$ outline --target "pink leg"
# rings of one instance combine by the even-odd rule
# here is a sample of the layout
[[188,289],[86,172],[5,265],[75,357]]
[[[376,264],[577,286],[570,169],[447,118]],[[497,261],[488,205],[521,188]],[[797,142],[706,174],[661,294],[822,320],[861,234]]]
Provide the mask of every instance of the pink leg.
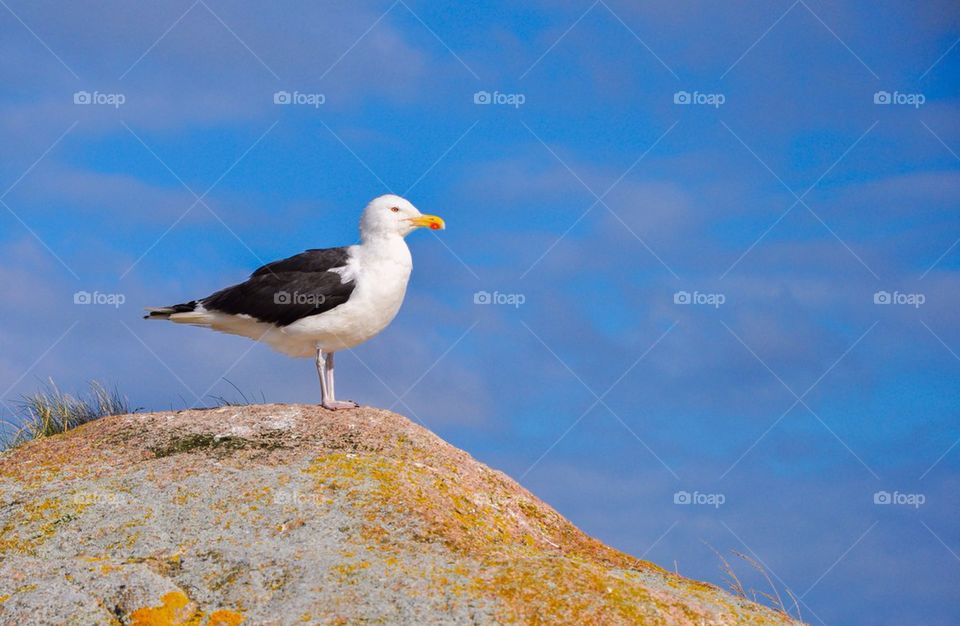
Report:
[[318,350],[318,372],[320,367],[319,360],[321,357],[325,357],[322,368],[323,372],[321,375],[322,387],[327,392],[323,394],[322,405],[326,408],[332,410],[336,410],[357,408],[359,405],[352,401],[336,401],[335,396],[334,373],[334,352],[324,354]]

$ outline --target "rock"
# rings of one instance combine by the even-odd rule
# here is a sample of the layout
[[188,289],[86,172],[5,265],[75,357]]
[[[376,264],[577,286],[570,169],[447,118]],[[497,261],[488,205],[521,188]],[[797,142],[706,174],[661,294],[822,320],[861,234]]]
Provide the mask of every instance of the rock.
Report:
[[263,405],[106,417],[55,437],[30,442],[0,455],[0,624],[250,624],[435,623],[670,624],[788,624],[787,616],[729,594],[711,585],[686,579],[608,547],[586,535],[507,476],[489,468],[398,414],[369,408],[333,413],[311,405]]

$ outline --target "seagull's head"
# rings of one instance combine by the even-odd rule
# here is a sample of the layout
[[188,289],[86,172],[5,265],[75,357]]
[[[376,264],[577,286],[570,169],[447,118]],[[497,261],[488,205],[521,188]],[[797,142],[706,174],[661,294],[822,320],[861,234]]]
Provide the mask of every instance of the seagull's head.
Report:
[[437,216],[423,214],[409,201],[397,195],[388,194],[373,199],[366,207],[361,218],[360,227],[361,238],[366,241],[372,238],[396,236],[403,237],[421,227],[427,227],[434,230],[445,228],[444,220]]

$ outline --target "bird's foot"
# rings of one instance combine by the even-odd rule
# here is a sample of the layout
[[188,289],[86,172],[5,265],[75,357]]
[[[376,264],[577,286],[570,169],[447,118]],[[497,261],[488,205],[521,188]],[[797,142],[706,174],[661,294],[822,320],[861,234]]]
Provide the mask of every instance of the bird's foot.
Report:
[[351,409],[358,408],[359,404],[355,402],[351,401],[326,401],[320,405],[327,409],[335,411],[338,410]]

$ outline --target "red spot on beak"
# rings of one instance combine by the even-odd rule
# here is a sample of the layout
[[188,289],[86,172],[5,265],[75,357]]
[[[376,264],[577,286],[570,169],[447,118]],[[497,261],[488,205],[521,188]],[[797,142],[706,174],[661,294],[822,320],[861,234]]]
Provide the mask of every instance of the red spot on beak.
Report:
[[440,225],[437,223],[431,223],[430,226],[431,229],[436,230],[440,229]]

